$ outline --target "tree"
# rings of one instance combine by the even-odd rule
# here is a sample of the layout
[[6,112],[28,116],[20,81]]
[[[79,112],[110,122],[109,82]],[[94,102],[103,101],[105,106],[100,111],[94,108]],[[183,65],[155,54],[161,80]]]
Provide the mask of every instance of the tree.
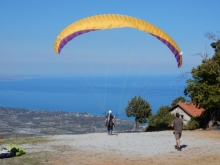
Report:
[[200,107],[204,108],[205,110],[210,112],[212,121],[213,120],[217,120],[215,119],[220,116],[220,40],[218,40],[218,41],[211,44],[212,48],[214,49],[215,53],[212,58],[203,58],[202,62],[203,63],[196,68],[193,68],[191,72],[192,76],[193,79],[188,79],[187,82],[187,86],[184,91],[185,95],[190,97],[193,103]]
[[152,115],[149,117],[149,121],[148,124],[149,122],[147,129],[147,131],[150,131],[155,130],[153,131],[160,130],[165,130],[169,128],[172,122],[172,121],[175,117],[174,115],[170,114],[168,110],[169,110],[170,107],[168,106],[161,106],[157,112],[156,115]]
[[135,97],[131,99],[132,100],[128,102],[128,106],[126,108],[126,115],[129,117],[133,117],[131,116],[135,117],[135,121],[134,128],[135,132],[137,129],[137,124],[139,123],[144,124],[142,123],[147,123],[147,118],[152,114],[151,111],[152,111],[149,103],[143,99],[139,96],[138,99],[135,95]]
[[180,102],[185,102],[187,100],[183,97],[181,96],[173,100],[172,104],[171,105],[172,107],[179,103]]

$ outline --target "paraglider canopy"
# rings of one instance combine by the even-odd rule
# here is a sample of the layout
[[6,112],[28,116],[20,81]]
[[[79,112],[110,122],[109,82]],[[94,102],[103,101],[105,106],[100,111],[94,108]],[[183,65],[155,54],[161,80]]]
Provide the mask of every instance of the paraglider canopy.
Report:
[[93,31],[116,28],[121,28],[128,27],[137,29],[148,33],[160,40],[163,43],[171,50],[175,57],[179,68],[182,66],[182,53],[179,48],[178,46],[170,36],[160,29],[154,25],[150,23],[140,19],[134,17],[122,15],[114,14],[104,14],[102,15],[97,15],[88,17],[75,22],[63,29],[57,37],[54,44],[54,50],[56,53],[60,53],[62,49],[69,41],[78,36],[92,31]]

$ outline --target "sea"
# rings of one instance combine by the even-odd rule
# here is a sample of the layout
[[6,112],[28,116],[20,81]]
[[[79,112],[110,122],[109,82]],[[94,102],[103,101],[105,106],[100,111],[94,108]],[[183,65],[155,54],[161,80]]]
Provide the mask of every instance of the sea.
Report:
[[186,79],[181,78],[176,75],[136,75],[122,76],[118,75],[106,76],[107,75],[99,76],[36,76],[0,77],[0,106],[5,107],[10,107],[34,110],[63,111],[80,113],[84,113],[84,112],[95,115],[103,116],[110,110],[112,110],[113,114],[120,118],[131,120],[134,119],[126,117],[126,112],[125,110],[130,100],[135,97],[141,97],[149,103],[152,109],[152,113],[155,114],[161,106],[171,106],[172,101],[177,97],[181,96],[187,99],[184,93],[184,87],[186,87]]

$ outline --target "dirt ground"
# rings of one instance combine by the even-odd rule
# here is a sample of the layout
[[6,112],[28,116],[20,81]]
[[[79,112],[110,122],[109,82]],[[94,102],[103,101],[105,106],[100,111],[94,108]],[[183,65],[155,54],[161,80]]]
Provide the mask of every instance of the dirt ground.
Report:
[[[145,158],[136,156],[136,157],[114,154],[114,152],[111,154],[107,154],[92,152],[88,152],[77,150],[76,150],[70,155],[66,155],[54,160],[50,160],[48,163],[55,165],[76,165],[80,164],[87,165],[91,164],[100,165],[110,165],[114,164],[121,165],[173,165],[209,165],[219,165],[220,163],[220,152],[216,153],[217,154],[210,153],[210,155],[206,155],[202,154],[204,148],[205,150],[205,143],[204,146],[201,146],[201,150],[197,153],[193,154],[193,152],[177,151],[164,155],[159,155],[152,157],[148,157],[147,154]],[[184,136],[191,137],[195,138],[194,139],[194,140],[198,139],[202,139],[207,140],[216,141],[220,143],[220,131],[213,130],[205,131],[197,130],[199,131],[184,131]]]
[[[109,137],[105,134],[89,134],[85,135],[51,136],[45,142],[42,138],[42,142],[33,143],[33,139],[31,146],[29,141],[25,141],[23,146],[27,152],[24,156],[6,159],[0,159],[0,164],[4,165],[9,164],[32,165],[72,165],[110,165],[114,164],[121,165],[189,165],[220,165],[220,131],[212,130],[198,130],[194,131],[183,131],[182,142],[183,140],[189,138],[184,144],[190,145],[181,151],[174,150],[174,146],[170,146],[170,144],[176,144],[171,132],[139,133],[141,134],[121,134],[117,137]],[[161,139],[171,139],[164,144],[167,149],[168,152],[165,152],[166,149],[162,148],[163,152],[160,152],[160,147],[150,143],[144,146],[145,141],[143,139],[149,137],[158,140],[161,135],[165,136]],[[113,138],[116,145],[111,148],[111,151],[105,152],[105,148],[109,143],[104,143],[103,137],[111,140]],[[140,146],[133,147],[130,143],[134,139],[128,139],[135,137],[140,140],[134,144],[140,144]],[[137,150],[138,149],[144,150],[149,145],[148,152],[144,153]],[[158,154],[151,154],[150,150],[159,150]],[[140,154],[131,154],[130,151],[135,151]],[[121,140],[125,139],[127,137],[125,141],[129,143],[123,143]],[[6,144],[5,142],[1,140],[2,145]],[[197,141],[197,145],[192,145]],[[119,147],[129,147],[125,149]]]

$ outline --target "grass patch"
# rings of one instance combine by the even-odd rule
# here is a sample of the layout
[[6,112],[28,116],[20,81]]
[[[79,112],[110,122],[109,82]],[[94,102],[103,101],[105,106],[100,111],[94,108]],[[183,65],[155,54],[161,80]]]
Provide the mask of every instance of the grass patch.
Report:
[[45,136],[40,136],[38,137],[20,137],[3,139],[0,140],[0,145],[9,144],[14,144],[18,145],[27,144],[35,145],[39,143],[45,143],[51,141],[50,139],[49,141],[49,138]]
[[[42,150],[42,151],[37,150],[39,151],[30,152],[25,152],[27,153],[21,156],[9,158],[1,159],[0,164],[7,164],[26,165],[48,165],[51,159],[56,157],[55,156],[54,152],[46,151]],[[22,146],[23,145],[27,144],[32,146],[43,145],[51,141],[48,136],[39,136],[35,137],[22,137],[2,139],[0,140],[0,144],[2,147],[13,144]],[[66,146],[63,150],[67,149],[67,147]],[[23,149],[26,151],[25,148]]]
[[25,165],[37,165],[42,164],[40,165],[46,164],[44,165],[48,164],[50,159],[54,156],[53,153],[49,152],[35,152],[33,153],[28,153],[18,157],[15,157],[3,159],[1,160],[1,164],[8,164]]

